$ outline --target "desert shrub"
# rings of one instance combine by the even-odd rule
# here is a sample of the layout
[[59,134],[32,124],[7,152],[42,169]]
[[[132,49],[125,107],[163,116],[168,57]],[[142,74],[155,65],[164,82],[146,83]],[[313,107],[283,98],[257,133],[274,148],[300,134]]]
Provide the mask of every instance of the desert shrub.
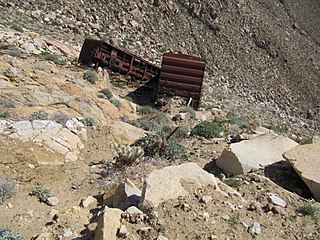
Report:
[[16,233],[6,228],[2,227],[0,227],[0,240],[23,240],[23,238]]
[[8,179],[6,179],[0,178],[0,199],[1,201],[5,201],[6,199],[11,197],[15,192],[15,183],[12,181]]
[[187,151],[185,147],[176,139],[174,138],[170,138],[166,143],[163,149],[159,154],[169,159],[173,159],[182,158],[187,156]]
[[0,108],[0,118],[5,118],[7,115],[7,111],[4,109]]
[[16,47],[13,45],[9,45],[8,48],[9,51],[9,55],[16,57],[21,57],[21,53],[20,49]]
[[159,150],[156,146],[158,145],[160,140],[159,136],[151,135],[150,136],[146,136],[138,139],[135,141],[133,145],[136,146],[141,146],[143,149],[146,156],[150,156],[151,157],[158,153],[158,149]]
[[188,129],[183,127],[179,127],[179,129],[177,129],[177,130],[174,134],[173,136],[178,139],[183,139],[189,137],[189,131]]
[[51,118],[51,120],[56,122],[62,125],[65,125],[68,120],[69,120],[69,116],[68,115],[64,113],[59,111],[60,112],[55,113]]
[[122,107],[122,106],[121,102],[117,99],[112,99],[109,101],[119,109]]
[[158,112],[152,119],[152,120],[160,125],[169,123],[170,121],[170,119],[167,114],[166,114],[162,112]]
[[133,102],[133,98],[131,96],[127,95],[123,97],[125,99],[130,102]]
[[20,26],[15,23],[11,23],[11,28],[19,32],[22,32],[23,34],[24,31]]
[[86,117],[82,119],[80,119],[80,122],[84,124],[86,126],[93,126],[95,123],[94,119],[90,117]]
[[314,216],[317,211],[317,208],[313,206],[310,204],[305,204],[303,205],[298,208],[298,213],[299,211],[302,215],[307,216]]
[[251,118],[247,116],[239,116],[232,112],[230,112],[229,114],[228,112],[227,118],[229,123],[232,124],[238,125],[241,129],[243,129],[245,128],[250,130],[252,128],[249,122]]
[[111,100],[113,97],[113,93],[108,89],[106,88],[99,91],[99,92],[103,94],[108,100]]
[[144,120],[127,120],[126,122],[136,127],[141,128],[147,131],[158,131],[160,128],[160,126],[156,123],[154,121]]
[[269,129],[272,130],[277,133],[280,134],[282,134],[288,131],[289,129],[290,128],[286,125],[281,125],[272,124],[268,125],[263,126]]
[[65,65],[67,62],[65,60],[61,60],[59,56],[54,54],[52,54],[48,52],[43,52],[39,54],[41,55],[40,56],[44,59],[48,61],[51,61],[58,65]]
[[39,111],[35,112],[34,112],[30,114],[29,119],[29,120],[33,121],[34,120],[48,120],[49,118],[49,114],[42,110]]
[[193,108],[189,106],[187,106],[183,108],[179,111],[182,113],[189,113],[191,119],[195,119],[196,115],[196,114]]
[[117,88],[123,89],[127,89],[127,87],[126,83],[118,81],[114,81],[116,82],[112,82],[112,85]]
[[237,178],[229,178],[225,180],[224,183],[231,187],[237,188],[238,187],[243,184],[243,181],[241,179]]
[[167,137],[168,136],[174,131],[175,131],[172,136],[177,139],[183,139],[188,137],[189,135],[189,130],[183,127],[179,127],[176,129],[178,127],[176,127],[172,125],[163,125],[161,129],[161,134]]
[[84,74],[83,78],[93,84],[97,82],[98,80],[98,76],[95,71],[89,70],[88,70],[84,72]]
[[146,105],[146,106],[139,107],[137,110],[138,113],[143,116],[144,115],[145,115],[155,112],[156,110],[150,106]]
[[32,191],[30,194],[30,195],[35,196],[39,199],[40,202],[47,202],[48,198],[52,197],[54,196],[50,189],[46,188],[42,186],[36,186]]
[[219,135],[223,130],[221,123],[217,122],[202,121],[193,128],[191,132],[191,135],[201,136],[207,138],[211,138],[218,137]]
[[241,221],[239,215],[237,214],[238,215],[234,215],[229,218],[228,222],[232,227],[236,227],[234,226],[241,223]]

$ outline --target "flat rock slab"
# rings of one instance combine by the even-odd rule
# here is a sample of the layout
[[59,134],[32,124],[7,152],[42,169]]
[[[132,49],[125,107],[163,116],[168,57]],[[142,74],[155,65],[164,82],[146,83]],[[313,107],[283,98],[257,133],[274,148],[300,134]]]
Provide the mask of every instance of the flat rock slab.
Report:
[[226,173],[230,175],[237,175],[246,174],[249,172],[274,163],[280,161],[284,160],[282,156],[283,153],[297,146],[299,144],[294,141],[288,138],[270,133],[268,134],[260,135],[250,140],[246,140],[238,143],[231,144],[228,148],[223,151],[221,155],[216,162],[218,167],[222,169]]
[[308,187],[313,195],[316,201],[320,202],[320,144],[307,144],[298,146],[291,150],[284,153],[283,156],[291,165],[302,179]]
[[205,171],[195,163],[187,163],[180,165],[176,166],[172,166],[166,167],[162,169],[153,171],[150,175],[148,175],[145,181],[139,205],[140,209],[144,209],[144,210],[156,207],[160,204],[170,199],[175,199],[180,196],[184,196],[188,194],[187,190],[182,186],[182,182],[188,182],[196,184],[198,186],[205,186],[209,184],[216,185],[217,181],[213,174],[209,174],[209,173]]
[[108,208],[99,216],[98,221],[98,225],[95,234],[95,240],[115,240],[117,239],[116,235],[118,230],[119,227],[120,229],[120,222],[121,218],[122,210],[115,208]]

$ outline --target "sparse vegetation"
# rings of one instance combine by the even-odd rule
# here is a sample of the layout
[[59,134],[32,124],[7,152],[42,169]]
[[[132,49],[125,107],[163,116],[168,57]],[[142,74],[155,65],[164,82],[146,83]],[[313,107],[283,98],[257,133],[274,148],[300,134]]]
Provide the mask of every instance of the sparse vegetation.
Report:
[[298,212],[302,214],[304,216],[311,216],[313,217],[317,211],[317,208],[313,206],[310,204],[305,204],[303,205],[298,208]]
[[4,201],[12,196],[15,192],[15,183],[12,181],[8,179],[0,178],[0,200],[3,201]]
[[170,138],[165,145],[163,149],[160,154],[165,157],[169,159],[172,159],[183,158],[187,156],[187,151],[185,147],[176,139],[174,138]]
[[196,115],[196,114],[193,108],[189,106],[186,106],[179,111],[182,113],[189,113],[191,119],[195,119]]
[[133,102],[133,98],[131,96],[127,95],[126,96],[122,97],[128,101]]
[[98,92],[101,93],[109,100],[111,100],[113,97],[113,93],[111,92],[112,91],[106,88],[103,89]]
[[62,125],[65,125],[68,120],[69,120],[69,116],[63,112],[60,112],[60,111],[56,113],[51,117],[51,120],[56,122]]
[[30,121],[37,120],[48,120],[49,118],[49,114],[42,110],[36,112],[34,112],[30,114],[29,119]]
[[16,233],[6,228],[2,227],[0,227],[0,240],[23,240],[23,238]]
[[8,47],[9,53],[11,56],[17,57],[21,57],[21,53],[20,49],[13,45],[9,45]]
[[42,58],[48,61],[51,61],[58,65],[64,65],[68,63],[64,60],[60,59],[60,57],[58,55],[52,54],[48,52],[42,52],[40,55]]
[[109,101],[119,109],[122,107],[122,106],[121,102],[117,99],[112,99]]
[[112,82],[112,85],[117,88],[123,89],[127,89],[127,87],[126,83],[119,81],[114,81],[116,82]]
[[230,227],[234,227],[239,224],[240,224],[241,220],[240,222],[240,218],[238,214],[236,215],[234,215],[229,218],[228,223],[232,226]]
[[155,116],[151,119],[155,122],[160,125],[166,124],[169,123],[170,119],[167,114],[164,113],[159,111],[160,112],[157,112]]
[[23,34],[24,31],[20,26],[15,23],[11,23],[11,28],[19,32],[22,32]]
[[223,182],[231,187],[236,188],[243,184],[243,181],[241,179],[237,178],[229,178],[227,179]]
[[1,108],[0,109],[0,118],[5,118],[7,115],[7,111]]
[[156,111],[155,109],[148,105],[140,107],[137,109],[137,111],[138,113],[143,116],[154,112]]
[[280,126],[281,125],[271,124],[270,125],[266,125],[265,127],[271,130],[272,130],[277,133],[280,134],[286,133],[288,130],[288,126],[284,125]]
[[250,122],[250,117],[246,116],[239,116],[232,112],[229,112],[227,116],[228,121],[230,124],[234,124],[239,126],[242,129],[246,128],[246,129],[250,130],[252,127],[249,122]]
[[90,117],[86,117],[80,120],[80,122],[84,124],[86,126],[93,126],[95,123],[94,119]]
[[95,71],[89,70],[88,70],[84,72],[84,74],[83,78],[93,84],[95,84],[98,80],[99,79],[98,76]]
[[136,127],[141,128],[147,131],[157,131],[161,128],[160,127],[156,122],[147,120],[128,120],[124,121]]
[[40,202],[47,202],[48,198],[49,198],[54,196],[50,189],[46,188],[42,186],[38,186],[34,188],[30,194],[30,195],[35,196],[39,199]]
[[223,130],[222,125],[221,127],[222,123],[220,122],[216,122],[202,121],[192,129],[191,134],[192,135],[201,136],[207,138],[211,138],[218,137]]

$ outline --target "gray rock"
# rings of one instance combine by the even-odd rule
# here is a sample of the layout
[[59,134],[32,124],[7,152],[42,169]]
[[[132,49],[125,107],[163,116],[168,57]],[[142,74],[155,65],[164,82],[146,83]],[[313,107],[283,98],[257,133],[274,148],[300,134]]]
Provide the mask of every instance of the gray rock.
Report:
[[261,233],[261,227],[259,223],[258,222],[254,222],[253,225],[250,226],[248,230],[248,231],[252,236],[255,235],[260,235]]
[[115,240],[117,239],[116,235],[117,235],[118,228],[120,227],[120,222],[121,218],[122,210],[114,208],[107,208],[103,213],[99,215],[98,220],[98,225],[95,232],[95,240]]
[[91,205],[96,204],[98,203],[96,198],[92,197],[93,196],[89,196],[81,200],[80,206],[84,208],[87,208]]
[[169,240],[169,239],[161,235],[160,234],[157,238],[157,240]]
[[283,154],[284,158],[288,161],[308,187],[313,195],[316,201],[320,201],[320,173],[319,175],[320,163],[319,159],[320,153],[320,144],[307,144],[305,145],[301,145]]
[[138,206],[139,201],[142,193],[141,192],[141,191],[132,184],[133,185],[129,185],[128,183],[121,182],[123,183],[120,183],[114,195],[113,200],[113,207],[118,208],[124,210],[131,206]]
[[134,206],[132,206],[128,208],[125,210],[125,213],[127,213],[131,215],[138,214],[143,214],[143,212],[141,210]]
[[287,204],[286,203],[284,200],[274,194],[269,194],[268,198],[269,202],[273,203],[275,205],[282,207],[286,207]]
[[212,201],[212,197],[210,196],[204,196],[201,198],[201,202],[205,203],[206,204],[211,201]]
[[46,202],[47,204],[51,206],[55,206],[58,205],[59,201],[60,200],[56,197],[49,197]]
[[220,168],[226,173],[230,175],[237,175],[246,174],[249,172],[274,163],[283,160],[282,154],[287,151],[299,145],[294,141],[288,138],[269,133],[270,134],[261,135],[254,138],[250,140],[232,144],[231,143],[230,147],[224,150],[221,155],[216,162],[219,168]]
[[201,168],[195,163],[187,163],[177,166],[171,166],[155,171],[148,175],[145,181],[143,189],[143,193],[139,204],[139,208],[143,210],[156,207],[160,204],[170,199],[175,199],[180,196],[184,196],[188,194],[187,190],[182,186],[182,182],[192,183],[196,186],[203,186],[212,185],[216,186],[217,182],[216,178],[211,174],[205,171]]

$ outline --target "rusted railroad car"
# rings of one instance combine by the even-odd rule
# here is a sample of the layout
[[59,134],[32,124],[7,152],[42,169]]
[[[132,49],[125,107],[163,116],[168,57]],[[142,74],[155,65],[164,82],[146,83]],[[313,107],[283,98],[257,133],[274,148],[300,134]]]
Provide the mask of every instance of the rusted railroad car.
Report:
[[78,61],[80,64],[89,66],[93,65],[97,67],[107,68],[120,74],[130,76],[133,82],[146,83],[152,81],[158,81],[153,86],[156,88],[152,90],[156,93],[156,98],[159,98],[167,96],[179,96],[187,98],[194,109],[199,108],[204,73],[205,65],[206,64],[204,59],[183,54],[165,53],[163,56],[161,69],[145,60],[126,51],[113,46],[102,41],[90,39],[86,39],[82,47]]

